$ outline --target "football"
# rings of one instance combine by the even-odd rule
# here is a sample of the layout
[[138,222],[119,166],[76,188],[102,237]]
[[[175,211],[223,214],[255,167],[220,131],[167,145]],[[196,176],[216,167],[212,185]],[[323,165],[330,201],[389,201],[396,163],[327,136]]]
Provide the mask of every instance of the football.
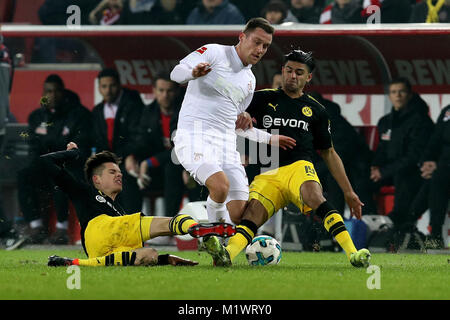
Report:
[[269,236],[256,236],[252,241],[246,248],[246,254],[247,260],[250,265],[256,266],[275,265],[279,263],[282,256],[282,252],[281,247],[277,240]]

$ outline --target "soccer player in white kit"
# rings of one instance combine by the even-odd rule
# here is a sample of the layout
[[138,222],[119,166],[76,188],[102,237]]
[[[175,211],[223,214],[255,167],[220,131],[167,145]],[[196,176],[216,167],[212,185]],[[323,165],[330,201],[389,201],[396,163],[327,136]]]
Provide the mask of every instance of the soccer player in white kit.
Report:
[[244,114],[244,119],[248,120],[247,124],[251,124],[250,115],[243,113],[251,102],[256,83],[251,67],[261,59],[271,44],[274,29],[266,19],[254,18],[249,21],[239,36],[239,43],[235,46],[208,44],[196,50],[181,60],[171,73],[171,79],[181,84],[188,82],[188,86],[180,111],[177,130],[174,140],[174,150],[178,160],[196,181],[208,188],[207,211],[210,222],[221,221],[239,223],[248,199],[248,180],[240,159],[240,155],[236,148],[236,133],[255,141],[278,145],[283,148],[290,147],[295,144],[295,140],[284,136],[273,136],[269,133],[253,128],[244,131],[235,129],[238,116]]

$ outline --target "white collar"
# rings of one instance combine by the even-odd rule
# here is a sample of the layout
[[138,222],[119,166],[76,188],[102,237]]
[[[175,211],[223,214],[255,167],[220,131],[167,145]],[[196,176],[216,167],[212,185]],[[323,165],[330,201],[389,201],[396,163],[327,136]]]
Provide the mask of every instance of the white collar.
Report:
[[235,61],[239,66],[241,69],[248,68],[246,69],[251,69],[252,67],[252,65],[250,64],[246,66],[243,63],[237,52],[236,47],[237,46],[232,46],[232,55]]

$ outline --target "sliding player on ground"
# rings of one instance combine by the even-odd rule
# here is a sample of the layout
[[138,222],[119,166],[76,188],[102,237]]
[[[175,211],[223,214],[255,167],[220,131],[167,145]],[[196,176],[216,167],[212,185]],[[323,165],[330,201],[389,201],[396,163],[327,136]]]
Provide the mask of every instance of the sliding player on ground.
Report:
[[143,247],[143,243],[148,240],[159,236],[180,235],[188,234],[197,238],[210,235],[231,236],[236,232],[234,226],[222,223],[200,224],[187,214],[179,214],[173,217],[161,217],[145,216],[140,212],[132,214],[126,214],[117,201],[117,197],[122,190],[122,174],[119,167],[119,160],[114,153],[107,151],[100,152],[92,156],[86,161],[85,170],[87,181],[80,181],[73,177],[64,167],[70,161],[80,157],[77,145],[72,142],[67,145],[67,150],[47,154],[40,157],[39,166],[36,170],[43,170],[54,182],[61,189],[68,194],[76,209],[81,228],[82,244],[88,259],[77,259],[54,256],[49,257],[48,266],[65,266],[69,265],[92,266],[100,266],[175,265],[197,265],[197,262],[167,254],[161,255],[153,248]]

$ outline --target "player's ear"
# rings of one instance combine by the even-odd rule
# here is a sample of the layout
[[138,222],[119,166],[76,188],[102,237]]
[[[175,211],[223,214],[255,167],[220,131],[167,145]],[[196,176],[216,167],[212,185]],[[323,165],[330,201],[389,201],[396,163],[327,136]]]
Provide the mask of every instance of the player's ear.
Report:
[[246,37],[245,33],[241,32],[240,31],[239,37],[238,37],[240,42]]
[[98,175],[93,175],[92,178],[92,183],[95,185],[100,183],[100,176]]
[[307,83],[309,83],[312,79],[312,73],[310,73],[308,74]]

